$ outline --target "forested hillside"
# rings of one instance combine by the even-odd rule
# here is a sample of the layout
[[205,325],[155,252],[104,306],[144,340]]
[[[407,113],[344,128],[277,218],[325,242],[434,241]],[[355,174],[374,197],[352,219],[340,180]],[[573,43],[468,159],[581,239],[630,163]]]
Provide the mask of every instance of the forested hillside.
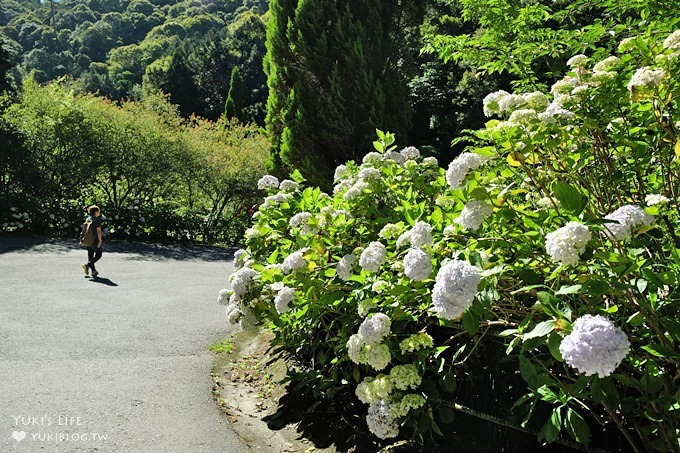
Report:
[[79,79],[83,90],[115,99],[140,99],[144,91],[159,89],[170,95],[173,103],[179,104],[181,112],[216,119],[224,110],[232,69],[239,66],[244,82],[241,102],[245,107],[241,120],[263,122],[266,96],[266,80],[262,67],[264,51],[265,27],[262,15],[267,11],[267,2],[263,0],[183,0],[106,0],[19,1],[1,0],[0,5],[0,31],[7,36],[16,55],[15,79],[34,71],[36,81],[41,83],[67,76]]

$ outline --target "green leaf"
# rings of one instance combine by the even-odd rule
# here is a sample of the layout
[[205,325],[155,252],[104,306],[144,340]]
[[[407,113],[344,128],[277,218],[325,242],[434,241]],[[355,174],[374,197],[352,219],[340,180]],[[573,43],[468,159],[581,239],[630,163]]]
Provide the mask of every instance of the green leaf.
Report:
[[544,321],[539,323],[533,328],[531,332],[523,335],[523,339],[524,341],[528,340],[532,338],[542,337],[548,334],[553,331],[554,327],[553,321]]
[[455,415],[453,410],[447,407],[443,406],[438,409],[438,414],[439,418],[444,424],[448,424],[452,422],[453,422],[454,418]]
[[564,360],[559,349],[560,343],[561,345],[562,338],[559,334],[553,331],[550,335],[548,341],[548,346],[551,354],[554,358],[560,362],[563,362]]
[[537,393],[541,396],[541,400],[552,404],[560,402],[558,395],[546,385],[544,385],[538,388]]
[[553,192],[556,199],[560,201],[560,205],[566,209],[573,212],[576,215],[580,214],[587,204],[588,199],[580,193],[580,191],[574,187],[562,181],[558,181],[553,187]]
[[539,439],[544,440],[548,442],[554,442],[557,438],[561,429],[561,417],[560,408],[555,408],[552,413],[550,419],[548,419],[541,429],[539,433]]
[[466,332],[467,332],[471,335],[475,335],[479,330],[479,322],[478,318],[476,314],[468,310],[463,316],[462,324]]
[[589,441],[590,433],[588,425],[581,415],[572,409],[567,407],[567,413],[565,423],[566,430],[573,439],[582,444],[587,446]]
[[576,294],[579,293],[582,287],[582,285],[572,285],[570,286],[562,286],[559,290],[555,292],[555,296],[556,295]]
[[653,343],[648,345],[642,346],[641,348],[653,355],[658,357],[669,358],[676,358],[680,357],[680,354],[672,348],[659,344]]
[[442,384],[445,390],[450,393],[454,393],[456,389],[457,385],[455,378],[455,376],[451,373],[446,373],[442,378]]

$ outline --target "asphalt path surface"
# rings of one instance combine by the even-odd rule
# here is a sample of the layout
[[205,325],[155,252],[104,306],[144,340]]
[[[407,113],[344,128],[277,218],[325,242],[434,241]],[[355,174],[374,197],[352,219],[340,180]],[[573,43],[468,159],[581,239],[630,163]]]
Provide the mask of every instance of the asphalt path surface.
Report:
[[248,448],[233,431],[213,400],[210,373],[213,355],[206,347],[230,334],[223,307],[216,302],[217,292],[226,286],[231,267],[232,254],[222,249],[204,247],[105,242],[103,258],[96,264],[101,275],[95,279],[83,275],[80,265],[86,260],[86,252],[71,241],[58,241],[0,236],[0,452],[248,452]]

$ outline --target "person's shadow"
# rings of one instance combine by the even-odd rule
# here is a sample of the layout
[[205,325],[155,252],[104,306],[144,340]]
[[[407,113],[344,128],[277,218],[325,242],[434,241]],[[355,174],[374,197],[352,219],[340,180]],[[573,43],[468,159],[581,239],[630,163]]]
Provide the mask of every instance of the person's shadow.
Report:
[[89,281],[102,284],[109,286],[117,287],[118,285],[110,280],[110,279],[97,276],[92,276]]

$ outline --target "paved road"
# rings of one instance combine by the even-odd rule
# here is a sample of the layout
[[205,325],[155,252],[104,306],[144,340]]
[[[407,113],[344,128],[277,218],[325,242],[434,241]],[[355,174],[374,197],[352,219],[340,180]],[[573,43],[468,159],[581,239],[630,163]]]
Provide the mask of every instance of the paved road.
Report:
[[212,355],[205,347],[228,335],[223,309],[216,301],[216,295],[226,284],[231,268],[231,256],[223,250],[199,247],[175,247],[105,242],[104,255],[98,266],[101,276],[96,280],[84,277],[80,268],[85,253],[72,242],[0,237],[0,452],[203,452],[244,452],[249,450],[232,430],[212,399],[210,372]]

